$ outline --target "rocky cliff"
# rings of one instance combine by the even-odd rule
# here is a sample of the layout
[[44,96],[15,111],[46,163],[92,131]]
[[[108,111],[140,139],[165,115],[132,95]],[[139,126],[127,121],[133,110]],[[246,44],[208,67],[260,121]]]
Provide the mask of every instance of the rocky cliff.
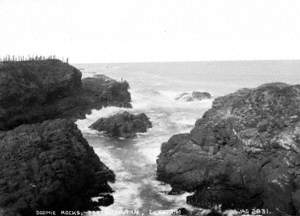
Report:
[[91,202],[91,197],[99,196],[99,193],[113,192],[106,181],[114,181],[115,177],[112,171],[107,168],[99,159],[93,150],[82,136],[74,123],[68,120],[49,120],[42,123],[27,125],[23,125],[9,131],[0,133],[0,206],[6,212],[5,215],[14,215],[18,213],[22,215],[35,215],[35,210],[86,210],[97,209],[99,202]]
[[[104,106],[112,105],[130,107],[130,94],[128,90],[129,86],[127,82],[119,82],[102,75],[92,78],[81,79],[81,72],[74,67],[58,60],[44,60],[0,63],[0,215],[14,216],[19,215],[35,215],[35,210],[57,210],[59,215],[59,210],[74,210],[78,211],[95,210],[99,208],[98,206],[111,204],[113,200],[108,182],[115,179],[114,173],[102,163],[83,137],[72,120],[83,117],[92,109],[98,109]],[[91,201],[91,197],[101,197],[96,201]]]
[[167,142],[162,145],[158,161],[157,175],[158,179],[171,184],[174,189],[192,191],[196,193],[187,198],[187,202],[193,205],[206,208],[210,208],[220,203],[223,209],[242,209],[263,208],[271,210],[273,215],[300,215],[300,85],[289,85],[282,83],[273,83],[263,85],[253,89],[242,89],[234,93],[215,99],[211,108],[198,120],[190,133],[175,135]]
[[130,107],[130,95],[128,91],[129,86],[127,82],[118,82],[109,78],[104,76],[100,76],[93,78],[88,78],[81,80],[81,72],[76,68],[58,60],[40,60],[42,61],[14,62],[4,63],[0,65],[0,130],[8,130],[25,123],[34,123],[49,119],[62,118],[70,118],[74,119],[84,117],[92,108],[100,108],[103,106],[112,105]]

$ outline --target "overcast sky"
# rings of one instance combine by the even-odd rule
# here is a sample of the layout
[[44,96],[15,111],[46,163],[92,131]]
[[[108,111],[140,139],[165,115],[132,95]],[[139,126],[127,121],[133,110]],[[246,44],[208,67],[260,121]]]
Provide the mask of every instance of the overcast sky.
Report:
[[152,61],[185,61],[255,59],[300,59],[300,0],[294,0],[104,0],[0,0],[0,22],[1,26],[0,37],[0,55],[12,54],[19,55],[35,54],[65,56],[70,58],[71,62],[129,62]]

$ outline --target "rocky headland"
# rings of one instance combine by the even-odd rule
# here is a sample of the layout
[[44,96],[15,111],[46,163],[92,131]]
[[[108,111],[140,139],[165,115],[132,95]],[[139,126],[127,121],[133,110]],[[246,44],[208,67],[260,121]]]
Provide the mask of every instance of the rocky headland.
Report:
[[143,113],[135,115],[126,111],[114,115],[110,117],[106,118],[101,118],[91,125],[90,127],[99,131],[103,131],[108,135],[112,137],[118,138],[119,137],[127,138],[131,138],[135,137],[137,133],[143,133],[147,131],[147,129],[152,127],[152,124],[147,116]]
[[234,93],[215,99],[211,108],[198,120],[190,133],[175,135],[162,145],[161,152],[157,161],[157,178],[172,185],[174,190],[182,190],[195,193],[187,198],[187,203],[204,208],[212,208],[217,205],[222,205],[222,209],[251,209],[256,208],[269,210],[271,215],[300,215],[300,85],[290,85],[283,83],[270,83],[251,89],[242,89]]
[[0,130],[9,130],[21,124],[34,123],[49,119],[62,118],[74,119],[83,118],[92,109],[99,109],[104,106],[111,105],[126,107],[131,107],[130,103],[131,99],[128,90],[129,86],[127,82],[118,82],[103,75],[92,78],[81,79],[82,75],[80,71],[74,67],[58,60],[44,60],[40,61],[11,62],[0,64]]
[[[11,61],[0,64],[0,214],[7,215],[35,215],[35,210],[72,210],[83,211],[99,209],[99,205],[110,205],[113,201],[113,197],[109,194],[113,191],[107,183],[115,181],[115,175],[106,165],[102,163],[75,125],[74,120],[82,118],[93,109],[97,109],[110,105],[126,107],[130,107],[130,94],[128,90],[129,86],[127,82],[119,82],[102,75],[92,78],[81,79],[81,72],[73,66],[54,59],[38,60],[17,62]],[[92,201],[91,197],[100,197],[96,200]]]

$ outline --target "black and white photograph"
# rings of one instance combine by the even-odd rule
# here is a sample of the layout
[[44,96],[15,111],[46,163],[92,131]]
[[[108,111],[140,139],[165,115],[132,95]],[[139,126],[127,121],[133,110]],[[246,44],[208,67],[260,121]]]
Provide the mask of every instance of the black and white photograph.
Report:
[[0,216],[278,216],[300,216],[300,1],[291,0],[66,0],[0,0]]

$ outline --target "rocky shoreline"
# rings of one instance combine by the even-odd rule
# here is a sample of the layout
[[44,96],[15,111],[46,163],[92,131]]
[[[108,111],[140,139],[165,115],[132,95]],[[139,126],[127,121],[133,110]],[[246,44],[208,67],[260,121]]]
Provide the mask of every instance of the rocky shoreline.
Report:
[[[118,82],[103,75],[83,79],[80,71],[69,64],[53,59],[35,61],[9,62],[0,65],[0,215],[34,215],[35,210],[77,210],[82,211],[99,210],[99,206],[106,206],[113,203],[112,190],[108,183],[115,181],[115,173],[100,160],[74,123],[77,119],[82,118],[93,109],[99,109],[106,106],[131,107],[131,97],[128,91],[129,85],[126,81]],[[161,146],[161,152],[157,161],[157,179],[173,186],[170,194],[177,194],[185,191],[194,193],[187,197],[187,203],[200,208],[214,209],[219,206],[219,211],[211,211],[209,215],[222,215],[222,211],[230,209],[266,209],[273,215],[300,215],[300,85],[290,85],[283,83],[270,83],[251,89],[242,89],[228,95],[215,99],[211,108],[198,120],[190,133],[174,135]],[[127,111],[107,118],[99,119],[92,127],[113,137],[134,138],[137,132],[145,132],[153,125],[145,114],[133,115]],[[212,97],[205,92],[188,96],[188,101],[207,99]],[[198,210],[191,211],[181,208],[179,215],[202,215]]]
[[[115,175],[107,166],[100,161],[93,149],[82,136],[74,122],[77,118],[82,118],[93,109],[99,109],[104,106],[112,105],[126,107],[131,107],[131,101],[128,82],[118,82],[103,75],[92,78],[81,79],[81,72],[73,66],[54,59],[45,60],[16,62],[8,62],[0,65],[0,176],[0,212],[6,215],[34,215],[36,210],[76,210],[83,211],[99,209],[99,205],[109,205],[114,199],[108,194],[113,191],[107,183],[115,181]],[[91,197],[104,197],[96,201],[92,201]]]
[[272,83],[263,85],[253,89],[242,89],[234,93],[215,99],[211,108],[198,120],[190,133],[175,135],[162,145],[161,152],[157,161],[157,178],[171,185],[176,192],[181,190],[195,192],[192,196],[187,197],[187,203],[202,208],[212,208],[217,205],[221,205],[222,210],[231,209],[268,209],[272,215],[300,215],[300,89],[300,85],[290,85],[283,83]]

